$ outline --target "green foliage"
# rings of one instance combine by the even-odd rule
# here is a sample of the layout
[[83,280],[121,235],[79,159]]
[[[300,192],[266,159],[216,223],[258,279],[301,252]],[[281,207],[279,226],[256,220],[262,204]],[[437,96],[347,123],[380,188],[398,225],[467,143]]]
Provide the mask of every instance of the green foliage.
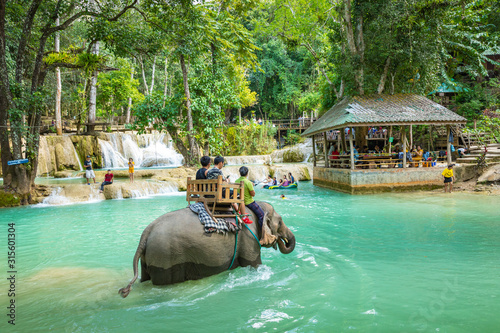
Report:
[[55,53],[51,53],[44,57],[44,61],[48,66],[52,65],[61,64],[61,67],[65,67],[62,65],[69,65],[75,68],[82,69],[87,76],[89,76],[95,71],[103,68],[107,60],[105,56],[99,55],[83,52],[80,53],[71,46],[69,49],[63,52]]
[[268,114],[268,118],[274,119],[285,118],[295,118],[298,113],[296,105],[299,101],[301,94],[307,90],[308,86],[306,83],[311,75],[312,68],[308,64],[308,56],[303,50],[289,49],[283,41],[275,37],[269,36],[258,38],[257,44],[262,50],[257,52],[262,71],[256,71],[250,75],[250,88],[258,93],[259,97],[259,110]]
[[19,206],[20,204],[20,199],[15,195],[8,192],[6,192],[0,189],[0,208],[5,207],[10,207]]
[[300,143],[301,143],[305,140],[304,139],[301,135],[294,130],[289,130],[286,136],[284,136],[285,142],[286,144],[290,145],[294,145]]
[[474,134],[474,137],[483,142],[481,144],[485,144],[486,140],[493,140],[500,143],[500,113],[497,117],[490,117],[482,115],[478,117],[478,120],[476,124],[476,129],[473,128],[472,125],[468,125],[464,132]]
[[469,120],[476,120],[481,118],[485,110],[490,109],[496,110],[500,108],[500,89],[497,78],[483,83],[475,82],[471,84],[463,91],[457,94],[455,98],[454,104],[457,113],[465,117]]
[[228,156],[255,155],[270,154],[276,147],[276,141],[274,137],[276,130],[269,122],[259,125],[252,122],[239,126],[235,126],[227,127],[224,131],[225,145],[222,151],[223,154]]
[[119,58],[116,61],[114,65],[120,68],[116,71],[102,72],[98,74],[98,94],[97,99],[98,115],[109,118],[115,115],[118,115],[117,111],[122,107],[123,108],[127,106],[129,97],[131,97],[134,103],[143,99],[144,97],[138,90],[139,82],[135,79],[131,79],[131,74],[132,68],[130,64],[127,60]]
[[209,66],[205,66],[201,64],[195,64],[191,70],[194,74],[190,83],[192,106],[192,110],[195,115],[193,124],[196,132],[195,137],[201,146],[209,145],[211,154],[220,154],[223,146],[222,133],[222,125],[225,117],[223,110],[237,105],[238,99],[238,95],[230,81],[221,73],[217,69],[214,73]]

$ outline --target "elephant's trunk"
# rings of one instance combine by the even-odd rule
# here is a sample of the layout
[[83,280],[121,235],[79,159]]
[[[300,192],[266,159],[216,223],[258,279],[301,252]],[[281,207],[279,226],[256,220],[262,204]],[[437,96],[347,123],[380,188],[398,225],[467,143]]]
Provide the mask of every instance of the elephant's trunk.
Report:
[[130,291],[131,287],[138,277],[138,262],[144,251],[146,244],[147,239],[153,226],[156,223],[151,223],[143,232],[133,260],[133,265],[134,277],[126,287],[119,289],[118,293],[124,298],[127,297]]
[[278,246],[281,253],[285,254],[289,254],[290,253],[294,250],[296,241],[295,240],[295,236],[292,234],[291,238],[285,238],[279,237],[277,243],[278,241]]

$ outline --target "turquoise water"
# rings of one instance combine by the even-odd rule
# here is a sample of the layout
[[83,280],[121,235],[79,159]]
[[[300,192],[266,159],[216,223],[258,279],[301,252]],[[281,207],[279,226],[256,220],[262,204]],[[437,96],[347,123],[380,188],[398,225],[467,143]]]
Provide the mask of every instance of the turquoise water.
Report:
[[[97,203],[52,207],[26,207],[0,210],[0,257],[2,270],[0,276],[0,331],[35,332],[154,332],[232,332],[236,331],[277,332],[289,331],[298,332],[497,332],[500,324],[500,198],[480,195],[427,193],[350,196],[326,190],[301,182],[297,191],[256,190],[258,198],[272,203],[296,236],[297,246],[293,253],[285,256],[270,248],[262,251],[263,265],[257,269],[241,268],[204,279],[161,287],[136,283],[127,299],[122,299],[116,292],[132,278],[132,259],[142,230],[159,215],[186,206],[184,194],[129,200],[110,200]],[[16,222],[16,327],[7,324],[7,231],[9,222]],[[279,200],[280,193],[285,193],[289,200]]]

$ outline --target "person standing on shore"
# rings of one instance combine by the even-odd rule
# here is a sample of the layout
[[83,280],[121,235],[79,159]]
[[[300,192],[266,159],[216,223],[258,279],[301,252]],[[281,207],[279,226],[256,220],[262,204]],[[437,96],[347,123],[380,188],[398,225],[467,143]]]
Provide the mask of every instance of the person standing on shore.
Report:
[[134,181],[134,165],[135,165],[132,158],[129,158],[128,166],[129,168],[129,175],[130,183],[133,183]]
[[[444,178],[444,190],[445,194],[447,192],[451,193],[453,186],[454,179],[453,168],[454,164],[450,164],[442,173],[442,174]],[[447,190],[448,188],[448,192]]]
[[92,167],[92,163],[91,159],[89,155],[88,156],[87,154],[86,159],[84,162],[84,166],[86,170],[85,172],[86,174],[87,185],[90,185],[90,181],[88,181],[92,178],[94,181],[94,183],[96,183],[95,178],[95,174]]

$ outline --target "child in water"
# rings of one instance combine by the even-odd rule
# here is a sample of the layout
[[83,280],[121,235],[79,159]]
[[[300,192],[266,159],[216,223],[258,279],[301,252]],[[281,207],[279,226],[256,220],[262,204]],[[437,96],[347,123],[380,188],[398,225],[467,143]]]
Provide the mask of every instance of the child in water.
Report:
[[281,194],[280,198],[283,200],[287,199],[284,194]]
[[132,158],[129,158],[128,166],[129,168],[129,175],[130,183],[133,183],[134,179],[134,163]]

